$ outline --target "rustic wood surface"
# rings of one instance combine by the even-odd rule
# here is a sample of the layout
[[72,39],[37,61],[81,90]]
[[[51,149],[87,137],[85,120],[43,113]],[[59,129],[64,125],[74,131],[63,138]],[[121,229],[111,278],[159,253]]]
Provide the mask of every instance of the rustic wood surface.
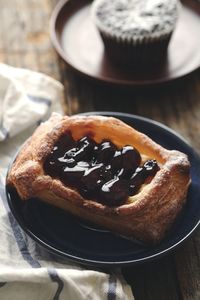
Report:
[[[57,1],[53,0],[0,0],[0,61],[13,65],[43,72],[63,82],[65,89],[65,102],[63,106],[66,113],[73,114],[77,112],[107,110],[127,112],[151,118],[167,125],[183,135],[194,148],[200,153],[200,70],[185,79],[169,85],[148,89],[132,90],[95,84],[78,77],[66,68],[65,64],[58,56],[52,46],[49,35],[49,21],[52,10]],[[136,300],[163,300],[174,299],[195,300],[200,299],[200,235],[198,230],[195,235],[173,254],[153,263],[129,268],[123,270],[125,277],[132,287]]]

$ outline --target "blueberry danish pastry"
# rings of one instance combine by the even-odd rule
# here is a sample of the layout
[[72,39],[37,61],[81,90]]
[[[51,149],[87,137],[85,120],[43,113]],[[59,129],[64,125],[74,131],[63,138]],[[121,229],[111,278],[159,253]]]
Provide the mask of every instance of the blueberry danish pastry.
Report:
[[15,188],[23,201],[28,201],[28,199],[34,197],[65,210],[72,214],[104,227],[113,232],[151,244],[157,243],[163,238],[185,203],[188,187],[190,183],[190,165],[186,155],[176,150],[168,150],[159,145],[142,133],[113,117],[97,116],[64,116],[54,113],[49,120],[39,126],[20,151],[8,174],[7,183]]

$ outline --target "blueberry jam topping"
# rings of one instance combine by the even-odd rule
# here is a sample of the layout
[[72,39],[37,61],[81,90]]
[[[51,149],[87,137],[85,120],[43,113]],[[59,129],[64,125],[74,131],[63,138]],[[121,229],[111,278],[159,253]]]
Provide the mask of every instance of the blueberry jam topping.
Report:
[[66,185],[74,187],[79,191],[82,196],[88,199],[94,199],[109,206],[115,206],[123,204],[129,196],[136,194],[142,185],[153,177],[159,169],[156,160],[148,160],[141,166],[141,156],[137,149],[127,145],[119,149],[118,147],[108,140],[104,140],[98,145],[93,139],[88,136],[86,136],[77,141],[73,139],[70,133],[62,135],[46,159],[44,165],[45,172],[55,178],[59,178]]

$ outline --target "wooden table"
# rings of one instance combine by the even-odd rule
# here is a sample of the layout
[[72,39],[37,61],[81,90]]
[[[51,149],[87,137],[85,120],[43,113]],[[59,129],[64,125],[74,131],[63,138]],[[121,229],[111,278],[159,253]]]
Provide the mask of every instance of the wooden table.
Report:
[[[162,86],[150,89],[128,90],[117,87],[104,86],[92,83],[78,77],[67,70],[65,65],[58,56],[52,46],[49,35],[49,20],[53,7],[57,1],[49,0],[0,0],[0,61],[16,66],[28,68],[43,72],[61,81],[65,87],[65,100],[63,104],[66,113],[71,114],[87,111],[102,110],[127,112],[151,118],[167,125],[185,137],[193,147],[200,153],[200,70],[185,79],[166,86]],[[153,263],[130,268],[123,270],[127,281],[131,284],[136,300],[182,299],[186,300],[200,299],[200,236],[199,231],[173,254]]]

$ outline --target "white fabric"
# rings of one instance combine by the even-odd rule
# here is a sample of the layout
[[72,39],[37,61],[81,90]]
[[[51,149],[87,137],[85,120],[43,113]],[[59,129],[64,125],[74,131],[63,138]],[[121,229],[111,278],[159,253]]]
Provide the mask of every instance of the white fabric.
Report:
[[60,100],[63,88],[60,83],[42,74],[22,69],[17,69],[6,65],[0,64],[0,163],[0,235],[1,239],[0,244],[0,299],[5,300],[83,300],[130,300],[134,299],[132,293],[130,286],[125,282],[119,270],[106,273],[101,270],[94,269],[77,265],[60,259],[51,254],[38,245],[24,233],[9,210],[4,190],[5,176],[8,165],[11,160],[13,155],[19,147],[34,130],[38,122],[48,117],[51,111],[61,112]]

